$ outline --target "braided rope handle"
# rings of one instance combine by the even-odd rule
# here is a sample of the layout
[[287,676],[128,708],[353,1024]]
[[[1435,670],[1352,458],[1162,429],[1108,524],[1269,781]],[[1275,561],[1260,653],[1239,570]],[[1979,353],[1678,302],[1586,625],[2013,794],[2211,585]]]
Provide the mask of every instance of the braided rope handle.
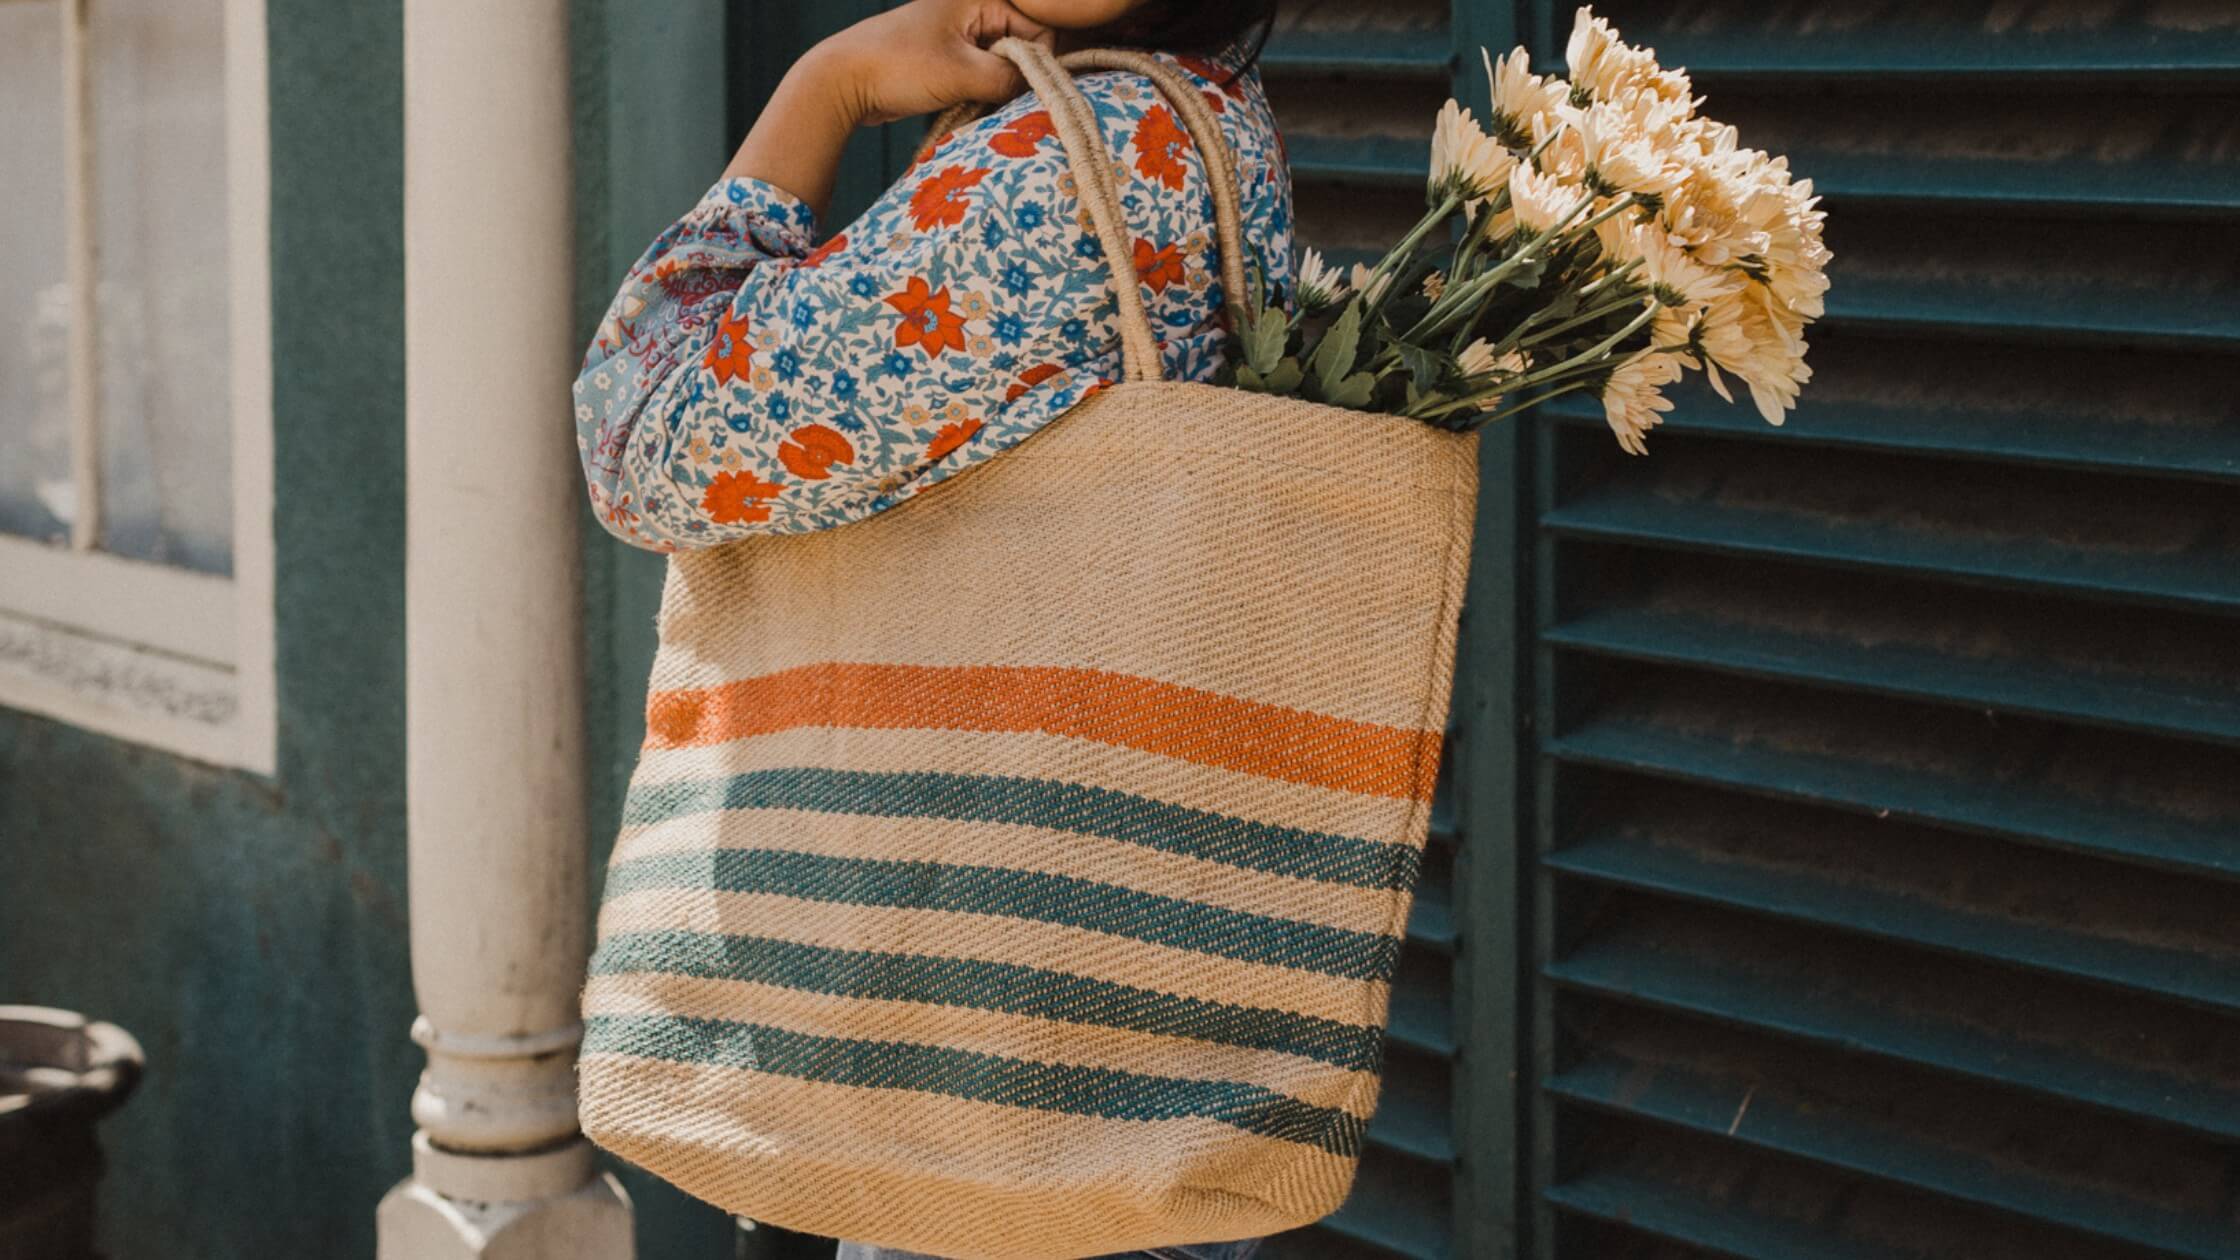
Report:
[[[1048,109],[1109,268],[1117,299],[1125,376],[1130,381],[1162,380],[1158,341],[1143,301],[1112,159],[1092,109],[1071,78],[1073,69],[1117,69],[1145,75],[1177,116],[1204,163],[1214,204],[1217,254],[1231,328],[1241,332],[1248,322],[1239,197],[1234,155],[1223,131],[1199,92],[1180,75],[1148,54],[1118,49],[1083,50],[1058,58],[1042,45],[1008,36],[989,49],[1013,62]],[[967,102],[944,110],[936,119],[918,156],[925,157],[939,138],[977,117],[983,106]]]

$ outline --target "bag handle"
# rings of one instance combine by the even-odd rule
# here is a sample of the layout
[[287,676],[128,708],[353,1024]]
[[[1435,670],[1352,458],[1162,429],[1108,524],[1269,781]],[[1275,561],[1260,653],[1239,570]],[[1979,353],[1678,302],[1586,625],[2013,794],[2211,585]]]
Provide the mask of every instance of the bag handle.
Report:
[[[1215,235],[1226,308],[1235,333],[1247,327],[1241,222],[1234,157],[1223,131],[1195,87],[1149,54],[1119,49],[1087,49],[1058,58],[1040,44],[1006,36],[989,50],[1014,62],[1049,112],[1109,268],[1116,293],[1125,378],[1130,381],[1163,380],[1157,338],[1145,307],[1111,157],[1091,107],[1072,80],[1072,68],[1125,70],[1146,75],[1179,119],[1204,163],[1215,208]],[[931,150],[934,140],[975,117],[982,107],[969,103],[949,108],[936,119],[920,157]]]

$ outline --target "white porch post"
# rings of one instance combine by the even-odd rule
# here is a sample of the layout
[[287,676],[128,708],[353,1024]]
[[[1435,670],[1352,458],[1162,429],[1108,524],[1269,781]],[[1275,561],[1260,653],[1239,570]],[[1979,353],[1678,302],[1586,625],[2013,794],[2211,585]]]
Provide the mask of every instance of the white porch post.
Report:
[[377,1214],[380,1260],[535,1257],[539,1260],[625,1260],[633,1254],[629,1201],[613,1178],[594,1173],[591,1149],[577,1130],[573,1066],[581,1032],[575,1005],[587,954],[578,586],[577,489],[570,410],[572,245],[567,0],[406,0],[404,9],[409,881],[413,975],[421,1014],[411,1031],[429,1060],[414,1100],[413,1176],[386,1195]]

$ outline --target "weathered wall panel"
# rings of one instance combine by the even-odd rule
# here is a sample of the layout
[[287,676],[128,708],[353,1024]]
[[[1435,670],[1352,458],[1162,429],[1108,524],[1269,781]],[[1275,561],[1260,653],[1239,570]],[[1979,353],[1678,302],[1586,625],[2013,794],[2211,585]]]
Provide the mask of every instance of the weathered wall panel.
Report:
[[404,960],[402,657],[401,29],[398,8],[270,0],[279,674],[280,774],[275,782],[200,767],[12,712],[0,712],[0,998],[79,1008],[129,1027],[145,1044],[151,1067],[137,1097],[104,1127],[111,1157],[105,1244],[114,1255],[219,1260],[247,1257],[371,1255],[373,1202],[407,1169],[411,1123],[405,1107],[421,1057],[404,1035],[414,1012]]

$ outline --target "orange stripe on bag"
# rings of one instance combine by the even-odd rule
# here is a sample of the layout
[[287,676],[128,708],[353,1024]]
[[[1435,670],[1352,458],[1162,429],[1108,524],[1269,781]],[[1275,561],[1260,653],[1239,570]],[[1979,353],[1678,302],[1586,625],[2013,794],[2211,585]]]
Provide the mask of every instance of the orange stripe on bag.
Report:
[[1425,799],[1432,793],[1440,733],[1350,720],[1107,671],[1063,667],[933,666],[829,663],[798,667],[705,689],[657,692],[648,699],[648,749],[712,745],[806,726],[1030,732],[1076,737],[1280,780],[1390,798]]

